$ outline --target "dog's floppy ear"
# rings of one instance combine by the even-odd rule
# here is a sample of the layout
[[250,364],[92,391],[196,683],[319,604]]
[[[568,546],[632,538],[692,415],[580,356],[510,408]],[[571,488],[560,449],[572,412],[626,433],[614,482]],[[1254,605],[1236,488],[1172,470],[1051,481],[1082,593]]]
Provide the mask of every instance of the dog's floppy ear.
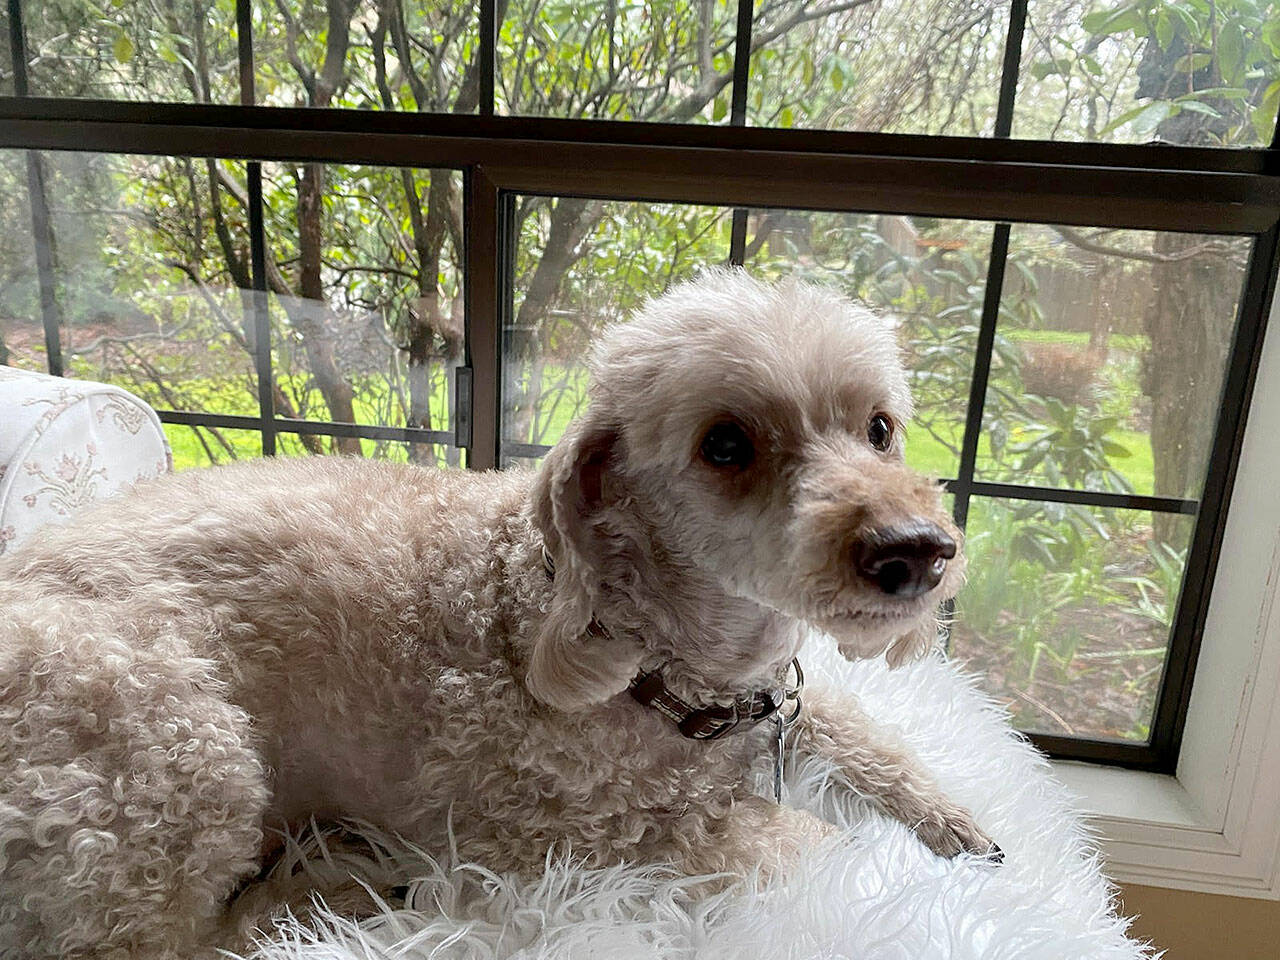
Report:
[[571,428],[544,460],[533,490],[534,518],[556,567],[553,601],[534,639],[526,681],[528,690],[543,703],[568,711],[601,702],[625,690],[639,668],[642,651],[638,644],[616,639],[592,625],[601,576],[618,546],[602,520],[621,495],[616,474],[617,430],[593,420],[589,415]]

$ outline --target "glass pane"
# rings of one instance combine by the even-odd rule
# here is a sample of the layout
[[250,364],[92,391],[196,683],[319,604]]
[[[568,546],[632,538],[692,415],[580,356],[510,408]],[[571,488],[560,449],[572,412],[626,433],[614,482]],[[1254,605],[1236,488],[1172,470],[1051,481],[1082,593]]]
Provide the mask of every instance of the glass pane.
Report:
[[1199,146],[1265,146],[1270,142],[1280,107],[1280,14],[1273,0],[1064,0],[1030,0],[1015,114],[1014,135],[1028,138],[1130,142],[1160,141]]
[[478,5],[472,0],[349,0],[339,3],[328,0],[279,0],[255,4],[253,13],[257,102],[269,105],[333,107],[439,112],[475,112],[478,100]]
[[513,0],[507,9],[498,40],[496,93],[499,111],[511,114],[676,122],[728,120],[732,76],[737,0]]
[[1019,729],[1060,735],[1144,742],[1148,737],[1195,518],[1188,516],[1043,503],[973,498],[966,537],[967,581],[957,600],[950,649],[1012,713]]
[[623,318],[650,296],[661,294],[669,285],[694,276],[702,266],[723,264],[728,258],[731,215],[727,209],[680,205],[522,197],[516,205],[518,245],[513,317],[503,331],[502,437],[505,463],[539,457],[544,447],[554,444],[585,400],[585,358],[594,335],[606,324]]
[[[456,405],[454,369],[463,362],[464,326],[461,257],[461,176],[459,172],[309,164],[269,164],[263,169],[272,303],[276,415],[288,418],[452,430]],[[332,444],[343,453],[358,454],[363,448],[355,438],[332,438]],[[306,438],[302,443],[331,443],[327,438]]]
[[46,371],[47,365],[29,201],[27,157],[24,151],[0,149],[0,363],[30,370]]
[[163,427],[172,449],[174,470],[178,471],[198,467],[205,467],[240,460],[259,458],[262,454],[261,435],[257,430],[238,429],[218,427],[197,427],[165,423]]
[[823,7],[804,0],[766,0],[756,3],[747,114],[752,125],[955,135],[990,135],[993,131],[1008,18],[1008,0],[885,0],[869,3],[834,3]]
[[978,479],[1196,499],[1203,485],[1249,247],[1248,238],[1021,225],[1012,227],[993,367],[984,410],[984,439],[977,465]]
[[28,73],[31,94],[45,96],[225,103],[239,101],[235,4],[226,0],[188,0],[180,4],[147,2],[143,0],[44,0],[40,2],[24,1],[24,9],[29,61]]
[[772,210],[749,213],[745,264],[753,273],[768,279],[791,275],[829,285],[872,309],[897,318],[916,405],[916,415],[907,432],[906,458],[914,468],[939,477],[954,477],[957,473],[992,236],[990,223],[888,215],[823,213]]
[[253,314],[249,293],[247,223],[241,200],[245,173],[243,163],[218,160],[49,152],[41,156],[52,227],[57,304],[62,320],[62,345],[66,375],[119,384],[158,408],[257,416],[258,406],[252,349]]

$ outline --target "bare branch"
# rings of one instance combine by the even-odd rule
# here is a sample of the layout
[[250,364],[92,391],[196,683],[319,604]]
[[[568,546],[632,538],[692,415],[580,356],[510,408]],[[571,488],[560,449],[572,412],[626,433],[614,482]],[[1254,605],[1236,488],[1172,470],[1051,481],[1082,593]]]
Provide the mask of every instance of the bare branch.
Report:
[[1079,248],[1092,253],[1151,263],[1175,263],[1193,259],[1205,254],[1227,258],[1232,252],[1229,244],[1217,239],[1209,240],[1187,248],[1176,253],[1168,254],[1131,250],[1105,245],[1089,239],[1073,228],[1061,226],[1052,226],[1053,230],[1066,240]]

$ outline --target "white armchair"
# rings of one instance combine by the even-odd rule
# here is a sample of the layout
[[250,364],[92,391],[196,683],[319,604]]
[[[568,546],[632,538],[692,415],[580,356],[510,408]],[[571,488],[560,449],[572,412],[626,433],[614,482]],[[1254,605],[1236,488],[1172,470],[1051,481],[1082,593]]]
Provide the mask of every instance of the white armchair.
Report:
[[0,365],[0,555],[47,523],[66,523],[79,508],[120,492],[140,481],[156,477],[172,469],[171,451],[156,413],[140,399],[118,387],[94,382],[65,379]]

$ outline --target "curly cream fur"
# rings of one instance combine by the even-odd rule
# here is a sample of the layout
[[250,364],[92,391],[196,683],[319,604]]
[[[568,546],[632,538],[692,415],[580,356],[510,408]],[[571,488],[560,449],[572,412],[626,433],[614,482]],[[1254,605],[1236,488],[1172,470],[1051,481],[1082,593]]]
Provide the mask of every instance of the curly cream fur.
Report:
[[[900,438],[886,455],[866,443],[866,421],[874,410],[906,423],[910,403],[892,332],[885,323],[818,287],[760,285],[740,273],[717,272],[668,294],[604,337],[594,361],[590,406],[537,473],[458,474],[346,459],[260,462],[166,478],[83,516],[76,528],[52,531],[0,563],[0,953],[7,957],[177,957],[237,941],[247,922],[227,901],[262,868],[268,829],[313,818],[362,817],[432,850],[456,841],[459,856],[533,873],[561,842],[590,865],[637,859],[672,861],[690,871],[783,864],[798,836],[828,830],[818,819],[750,797],[751,770],[768,759],[765,727],[710,743],[684,740],[664,718],[621,695],[636,670],[665,664],[674,690],[693,701],[723,701],[776,679],[800,647],[803,620],[832,631],[847,656],[906,656],[933,643],[933,611],[962,575],[958,559],[935,591],[910,601],[888,598],[856,576],[847,553],[863,532],[906,517],[926,517],[951,530],[934,487],[902,466]],[[797,745],[835,760],[851,787],[872,796],[938,853],[987,852],[990,842],[902,750],[884,744],[853,704],[815,697],[802,719]],[[728,415],[750,428],[759,454],[751,468],[729,477],[696,455],[707,425]],[[544,542],[558,565],[554,582],[543,569]]]

